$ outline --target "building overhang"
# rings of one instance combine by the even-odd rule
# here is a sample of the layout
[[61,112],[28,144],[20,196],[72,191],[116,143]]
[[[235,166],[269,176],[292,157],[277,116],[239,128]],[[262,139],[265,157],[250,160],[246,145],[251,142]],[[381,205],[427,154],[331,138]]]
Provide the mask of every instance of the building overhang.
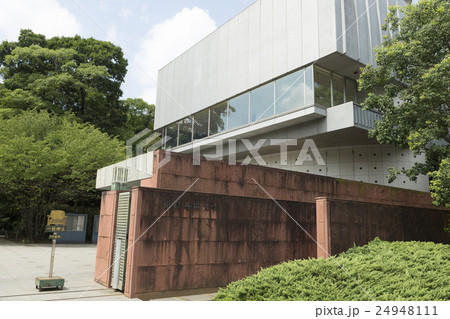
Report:
[[[381,115],[375,112],[363,109],[359,106],[350,102],[326,109],[316,105],[307,107],[276,117],[257,122],[249,125],[199,140],[171,149],[172,152],[191,154],[196,149],[200,150],[202,155],[216,154],[216,148],[219,143],[223,147],[224,159],[228,158],[229,150],[229,140],[237,141],[233,152],[238,159],[250,150],[242,143],[242,139],[247,139],[255,146],[259,140],[265,140],[259,150],[260,155],[279,151],[279,146],[271,144],[272,139],[296,140],[300,142],[296,146],[292,146],[292,150],[302,147],[301,141],[312,138],[318,147],[324,147],[348,145],[376,144],[376,140],[368,138],[368,130],[374,128],[375,122],[381,119]],[[153,171],[153,152],[149,152],[103,168],[98,170],[96,188],[102,190],[109,190],[114,182],[113,177],[115,168],[124,168],[128,169],[127,187],[138,186],[141,180],[152,177]]]
[[[240,140],[247,139],[255,146],[259,140],[266,140],[259,149],[261,155],[279,150],[279,146],[272,145],[271,139],[297,140],[300,142],[308,138],[313,138],[317,146],[321,147],[345,145],[374,144],[376,140],[368,138],[368,130],[373,129],[376,121],[381,119],[381,114],[363,109],[359,106],[349,102],[328,109],[315,105],[281,116],[245,126],[238,129],[199,140],[171,149],[172,152],[187,153],[193,153],[195,149],[201,149],[202,155],[210,150],[214,153],[218,144],[223,148],[224,154],[235,153],[237,157],[248,152],[248,148]],[[231,152],[228,145],[230,140],[236,140],[236,148]],[[296,146],[301,149],[301,142]]]

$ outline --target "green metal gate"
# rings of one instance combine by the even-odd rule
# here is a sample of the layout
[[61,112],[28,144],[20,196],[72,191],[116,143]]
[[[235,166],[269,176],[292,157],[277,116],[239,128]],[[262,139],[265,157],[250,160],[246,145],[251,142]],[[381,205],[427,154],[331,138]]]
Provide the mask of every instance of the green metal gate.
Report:
[[117,289],[123,291],[124,287],[125,280],[126,258],[127,245],[128,237],[128,229],[130,205],[131,192],[124,192],[119,194],[118,203],[115,235],[113,261],[114,261],[111,281],[112,285],[112,288]]

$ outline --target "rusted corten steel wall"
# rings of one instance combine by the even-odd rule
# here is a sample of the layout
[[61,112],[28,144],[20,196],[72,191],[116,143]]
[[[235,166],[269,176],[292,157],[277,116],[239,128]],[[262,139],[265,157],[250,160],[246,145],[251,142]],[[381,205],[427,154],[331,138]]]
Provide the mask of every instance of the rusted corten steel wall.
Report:
[[[193,165],[192,155],[172,153],[170,162],[160,168],[157,167],[168,154],[158,150],[154,155],[153,177],[141,182],[141,187],[132,190],[129,232],[129,248],[125,281],[125,293],[131,297],[137,296],[144,298],[154,291],[169,291],[221,286],[255,272],[261,267],[272,265],[288,259],[311,257],[325,257],[344,251],[355,244],[364,244],[377,236],[387,240],[432,240],[438,242],[449,242],[448,234],[442,232],[447,223],[449,210],[434,208],[431,204],[431,196],[426,193],[258,166],[231,166],[225,161],[208,162],[203,158],[200,166]],[[115,219],[118,192],[105,192],[102,199],[95,277],[101,283],[109,287],[110,280]],[[296,226],[269,197],[266,191],[293,215],[320,244],[316,245]],[[183,196],[180,207],[174,207],[145,234],[139,237],[165,210],[166,202],[173,201],[191,186],[190,191]]]
[[[377,237],[383,240],[392,241],[429,241],[441,243],[450,243],[450,236],[444,229],[448,222],[448,211],[435,209],[418,208],[409,206],[401,206],[367,203],[326,198],[317,198],[317,230],[319,242],[332,255],[338,254],[350,248],[355,244],[359,246],[367,243]],[[327,257],[319,247],[317,253],[319,257]]]
[[[335,178],[254,165],[229,165],[227,161],[208,161],[202,158],[200,165],[194,165],[192,154],[171,153],[169,162],[160,168],[157,166],[169,155],[163,151],[155,151],[154,156],[153,177],[141,181],[141,187],[171,189],[184,191],[192,185],[191,191],[206,193],[250,197],[268,199],[266,191],[274,198],[278,200],[297,201],[315,203],[317,197],[328,197],[365,202],[433,208],[431,204],[432,200],[429,193],[339,179]],[[255,181],[264,187],[265,191],[258,186]],[[198,177],[199,180],[192,186]]]
[[[195,193],[189,192],[183,195],[178,203],[171,208],[158,221],[157,219],[183,192],[177,191],[143,188],[133,188],[132,196],[125,290],[127,296],[144,298],[151,293],[223,286],[233,281],[257,272],[260,268],[270,266],[284,261],[301,258],[316,257],[316,246],[312,239],[293,222],[285,212],[272,200]],[[315,204],[283,201],[279,203],[314,238],[316,237]]]

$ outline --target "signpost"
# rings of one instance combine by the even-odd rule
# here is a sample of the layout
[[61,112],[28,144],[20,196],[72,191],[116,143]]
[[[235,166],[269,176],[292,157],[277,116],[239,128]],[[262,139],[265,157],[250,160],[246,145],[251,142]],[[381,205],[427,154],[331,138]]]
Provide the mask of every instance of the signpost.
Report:
[[64,211],[52,210],[48,216],[48,221],[46,227],[46,232],[50,232],[49,239],[52,239],[52,248],[50,264],[49,275],[48,277],[37,277],[35,280],[35,284],[36,288],[40,291],[44,288],[60,288],[62,291],[64,284],[64,278],[57,276],[53,276],[53,269],[55,252],[56,244],[56,239],[62,238],[60,237],[62,236],[57,233],[65,231],[67,218]]

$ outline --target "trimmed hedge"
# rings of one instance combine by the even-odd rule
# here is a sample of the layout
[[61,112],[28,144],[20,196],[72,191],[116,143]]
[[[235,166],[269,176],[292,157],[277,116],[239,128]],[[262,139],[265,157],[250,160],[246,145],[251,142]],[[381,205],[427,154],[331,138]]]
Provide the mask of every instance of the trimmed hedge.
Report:
[[427,242],[387,242],[376,239],[365,246],[352,248],[336,257],[325,259],[312,259],[296,260],[287,262],[261,270],[256,274],[230,284],[226,288],[220,289],[214,300],[293,300],[326,301],[339,300],[343,301],[360,300],[450,300],[450,245]]

